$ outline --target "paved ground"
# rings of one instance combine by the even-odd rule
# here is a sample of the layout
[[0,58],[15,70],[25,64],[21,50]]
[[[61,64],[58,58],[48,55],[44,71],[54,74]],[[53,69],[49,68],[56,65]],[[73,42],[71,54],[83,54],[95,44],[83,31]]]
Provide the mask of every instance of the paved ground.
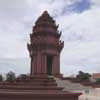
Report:
[[88,86],[84,86],[78,83],[73,83],[67,80],[62,80],[56,79],[58,86],[64,87],[64,91],[78,92],[80,92],[84,94],[80,96],[79,99],[80,100],[100,100],[100,88],[93,88]]

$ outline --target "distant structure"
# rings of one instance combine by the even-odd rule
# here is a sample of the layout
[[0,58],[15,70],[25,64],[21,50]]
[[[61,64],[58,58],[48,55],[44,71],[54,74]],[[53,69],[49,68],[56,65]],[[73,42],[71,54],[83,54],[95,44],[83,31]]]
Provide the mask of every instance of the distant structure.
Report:
[[34,27],[33,28],[32,34],[30,34],[30,44],[28,44],[28,49],[30,54],[31,60],[31,76],[38,75],[44,75],[49,74],[47,75],[61,76],[60,71],[60,54],[62,49],[64,45],[64,44],[65,43],[60,40],[61,32],[59,34],[58,27],[55,23],[55,22],[51,16],[50,17],[47,11],[46,11],[41,15],[43,16],[40,16],[36,22]]
[[16,81],[11,83],[11,82],[0,83],[0,100],[78,100],[78,95],[79,97],[80,93],[72,93],[65,91],[63,91],[63,88],[58,86],[56,82],[55,77],[59,77],[63,76],[60,73],[60,54],[62,49],[64,45],[64,42],[61,42],[60,39],[61,33],[58,32],[58,26],[56,26],[55,21],[50,16],[47,11],[44,11],[43,13],[36,22],[31,35],[30,36],[30,44],[28,44],[28,49],[30,54],[31,62],[31,73],[29,77],[28,77],[24,80],[16,80]]
[[91,80],[95,82],[96,80],[100,79],[100,73],[93,73],[93,76],[92,74]]

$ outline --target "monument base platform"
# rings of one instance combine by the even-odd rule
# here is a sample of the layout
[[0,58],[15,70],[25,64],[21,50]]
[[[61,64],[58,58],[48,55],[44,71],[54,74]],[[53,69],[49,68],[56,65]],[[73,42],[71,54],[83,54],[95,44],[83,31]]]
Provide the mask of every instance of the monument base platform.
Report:
[[50,78],[46,77],[48,76],[44,77],[40,76],[42,77],[29,77],[31,78],[23,81],[20,80],[19,82],[15,82],[9,83],[11,82],[0,83],[0,100],[78,100],[78,96],[82,94],[79,93],[72,93],[63,91],[63,88],[59,87],[57,87],[57,83],[56,83],[55,79],[48,77]]

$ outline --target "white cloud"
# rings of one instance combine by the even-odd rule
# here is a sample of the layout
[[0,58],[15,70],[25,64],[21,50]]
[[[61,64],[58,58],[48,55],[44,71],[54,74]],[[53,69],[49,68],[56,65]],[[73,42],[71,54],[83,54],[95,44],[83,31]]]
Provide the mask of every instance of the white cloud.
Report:
[[95,7],[100,7],[100,1],[98,0],[91,0],[91,1]]
[[9,0],[9,2],[6,0],[1,0],[0,3],[0,30],[0,58],[21,58],[28,57],[28,52],[26,46],[29,36],[28,34],[32,31],[32,26],[38,17],[43,11],[47,9],[51,15],[55,18],[57,23],[60,25],[60,29],[63,33],[62,39],[65,43],[65,47],[62,54],[61,59],[61,71],[64,73],[73,72],[73,74],[75,70],[75,74],[79,69],[86,71],[88,70],[89,72],[98,71],[100,72],[98,69],[100,64],[100,55],[99,53],[100,49],[99,45],[100,45],[100,18],[100,4],[98,0],[92,0],[91,8],[81,13],[71,12],[70,14],[66,9],[65,13],[61,13],[64,9],[64,7],[75,3],[80,1],[82,0],[47,0],[20,0],[13,0]]
[[[100,12],[99,14],[100,9],[99,7],[92,5],[94,6],[90,9],[79,14],[75,13],[73,13],[69,15],[65,15],[56,19],[61,23],[60,27],[61,25],[60,29],[62,29],[64,34],[62,38],[65,40],[65,47],[62,54],[62,60],[60,60],[64,63],[63,65],[67,67],[63,67],[67,69],[68,69],[74,73],[74,71],[77,72],[75,71],[81,70],[91,72],[100,72],[100,70],[98,70],[100,65],[100,53],[99,55],[100,47],[100,28]],[[68,71],[62,68],[62,72],[69,73]],[[72,67],[73,69],[73,70],[71,69]]]

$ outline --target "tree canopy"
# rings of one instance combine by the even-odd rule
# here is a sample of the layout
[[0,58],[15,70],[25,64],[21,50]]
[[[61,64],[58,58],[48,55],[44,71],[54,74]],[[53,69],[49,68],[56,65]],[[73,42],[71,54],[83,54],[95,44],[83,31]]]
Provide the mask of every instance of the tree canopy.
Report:
[[11,71],[7,73],[6,76],[6,80],[9,81],[14,81],[16,78],[15,73]]
[[84,80],[89,80],[91,76],[91,74],[80,71],[79,71],[78,75],[76,77],[77,79]]

